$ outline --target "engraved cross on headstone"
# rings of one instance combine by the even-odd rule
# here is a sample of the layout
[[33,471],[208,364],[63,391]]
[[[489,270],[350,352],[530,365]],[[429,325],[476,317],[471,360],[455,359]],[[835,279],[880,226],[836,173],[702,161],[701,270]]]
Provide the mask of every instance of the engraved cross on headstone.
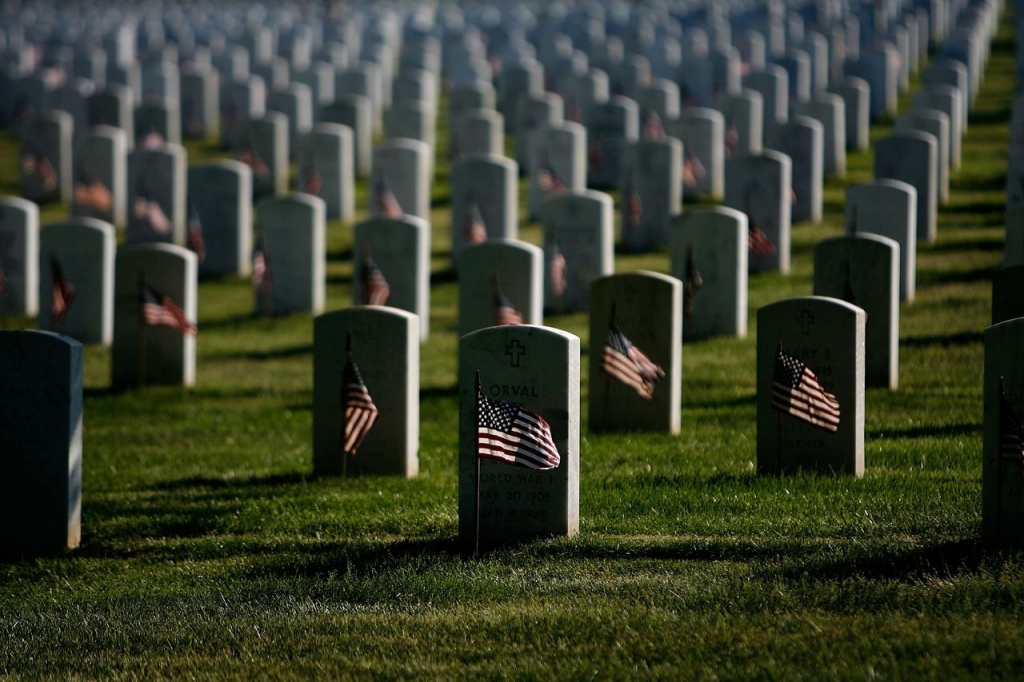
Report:
[[798,321],[801,327],[801,333],[805,335],[809,334],[811,325],[813,324],[815,320],[814,315],[805,309],[801,313]]
[[520,357],[526,353],[526,349],[522,347],[518,340],[513,340],[510,345],[506,347],[506,355],[509,355],[511,359],[511,367],[519,367]]

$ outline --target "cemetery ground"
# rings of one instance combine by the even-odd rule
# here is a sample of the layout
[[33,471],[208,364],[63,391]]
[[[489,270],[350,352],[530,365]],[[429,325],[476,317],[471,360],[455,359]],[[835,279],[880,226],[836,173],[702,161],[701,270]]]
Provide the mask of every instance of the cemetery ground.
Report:
[[[827,182],[823,223],[793,228],[793,274],[751,276],[749,337],[688,343],[684,347],[682,430],[678,436],[652,434],[591,435],[582,409],[580,534],[574,539],[535,542],[474,557],[457,545],[457,279],[448,264],[448,163],[440,153],[434,193],[430,340],[422,347],[420,475],[413,479],[312,477],[312,317],[255,318],[249,282],[234,278],[200,283],[197,386],[111,392],[108,348],[86,348],[82,546],[66,556],[0,565],[0,674],[18,677],[408,677],[622,678],[635,675],[673,677],[1013,677],[1024,667],[1024,553],[980,544],[983,331],[990,321],[991,274],[1002,263],[1005,166],[1014,69],[1012,28],[1003,21],[965,141],[962,170],[953,176],[950,202],[940,210],[938,243],[919,243],[917,300],[901,307],[899,390],[866,391],[865,478],[755,476],[755,311],[767,303],[811,292],[813,244],[841,232],[845,187],[871,178],[871,154],[851,154],[847,179]],[[352,225],[332,222],[328,230],[328,310],[350,303]],[[9,133],[0,139],[0,193],[17,193],[16,143]],[[616,270],[669,270],[668,254],[616,255]],[[546,317],[546,323],[580,335],[584,354],[594,349],[584,314]],[[222,153],[211,145],[192,145],[190,164]],[[42,225],[66,215],[66,207],[46,207]],[[3,328],[33,327],[32,320],[6,318]],[[539,226],[528,223],[521,234],[539,244]],[[873,127],[873,140],[888,134],[885,125]],[[357,203],[366,207],[365,182]]]

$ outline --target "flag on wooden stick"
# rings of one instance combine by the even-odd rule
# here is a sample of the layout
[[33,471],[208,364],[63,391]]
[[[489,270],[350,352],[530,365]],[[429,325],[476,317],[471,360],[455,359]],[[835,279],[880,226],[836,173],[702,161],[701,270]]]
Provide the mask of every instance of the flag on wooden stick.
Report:
[[657,384],[665,375],[663,369],[652,361],[624,335],[617,325],[613,314],[610,323],[603,353],[603,368],[606,373],[631,387],[643,398],[650,400]]
[[783,351],[780,344],[775,358],[772,403],[774,409],[791,415],[814,426],[833,432],[837,431],[840,418],[840,405],[836,398],[822,387],[813,371],[802,362]]
[[370,395],[356,364],[349,353],[343,372],[341,395],[342,407],[344,414],[344,419],[342,436],[343,452],[347,454],[355,454],[362,441],[379,416],[379,412]]
[[361,301],[363,305],[385,305],[390,297],[390,288],[381,271],[369,254],[368,249],[364,254],[361,269],[360,285],[361,295]]
[[405,214],[397,199],[384,178],[380,177],[375,181],[373,193],[375,210],[378,215],[388,218],[395,219],[400,218]]
[[61,325],[64,321],[74,300],[75,294],[75,288],[65,276],[61,265],[55,254],[51,254],[50,258],[52,289],[52,299],[51,312],[53,324]]
[[163,294],[148,284],[143,284],[140,294],[140,303],[143,322],[148,325],[157,326],[169,326],[188,336],[195,336],[197,329],[195,325],[187,319],[184,312],[170,297]]
[[477,389],[477,453],[480,458],[493,459],[517,466],[539,470],[550,470],[560,465],[560,455],[554,443],[550,427],[541,416],[511,403],[489,398],[482,393],[478,382]]

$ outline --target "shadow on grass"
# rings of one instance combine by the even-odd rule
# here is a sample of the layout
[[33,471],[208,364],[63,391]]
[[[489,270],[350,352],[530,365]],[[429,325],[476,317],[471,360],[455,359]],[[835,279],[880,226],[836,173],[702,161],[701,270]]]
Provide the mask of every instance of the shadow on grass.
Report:
[[[458,281],[458,276],[456,271],[453,267],[449,267],[430,274],[430,282],[431,286],[439,284],[454,283]],[[449,254],[438,254],[442,257]]]
[[906,438],[939,437],[971,436],[980,434],[982,430],[982,424],[962,423],[939,426],[921,427],[915,427],[904,429],[881,429],[866,431],[865,436],[871,438]]
[[933,285],[966,283],[987,281],[991,281],[995,268],[989,267],[963,271],[931,272],[923,273],[919,273],[917,284],[918,288],[925,288]]
[[259,477],[239,478],[208,477],[197,476],[157,483],[146,489],[156,491],[177,491],[201,488],[216,490],[230,489],[238,491],[250,488],[260,488],[303,484],[317,477],[296,472]]
[[742,396],[717,400],[692,400],[686,399],[683,404],[685,408],[692,409],[710,409],[726,407],[739,407],[752,405],[756,404],[756,394],[750,394]]
[[[929,248],[930,252],[950,252],[961,253],[966,250],[989,251],[1003,251],[1005,247],[1005,241],[1001,239],[979,239],[974,240],[939,243]],[[1001,215],[998,219],[1000,224],[1003,224]]]
[[798,566],[787,568],[780,573],[784,578],[825,582],[848,581],[852,579],[867,579],[908,581],[930,576],[950,577],[964,573],[974,573],[991,558],[1001,555],[1001,550],[987,548],[979,539],[944,542],[917,548],[875,549],[868,555],[853,556],[843,559],[832,559],[819,556],[803,562]]
[[420,400],[429,399],[457,397],[459,393],[458,383],[450,386],[442,387],[421,388],[420,393]]
[[219,354],[218,357],[227,359],[266,360],[282,359],[302,356],[313,353],[313,348],[312,344],[302,344],[302,345],[266,350],[259,350]]
[[263,316],[254,311],[254,312],[231,316],[208,321],[200,321],[199,326],[201,330],[210,330],[236,328],[244,324],[263,319]]
[[899,341],[900,345],[904,347],[919,348],[933,346],[941,346],[945,347],[954,346],[963,346],[983,343],[984,337],[983,332],[963,332],[965,333],[937,336],[928,336],[910,337],[904,338]]
[[336,251],[327,251],[326,258],[328,262],[344,261],[351,261],[354,255],[351,247]]

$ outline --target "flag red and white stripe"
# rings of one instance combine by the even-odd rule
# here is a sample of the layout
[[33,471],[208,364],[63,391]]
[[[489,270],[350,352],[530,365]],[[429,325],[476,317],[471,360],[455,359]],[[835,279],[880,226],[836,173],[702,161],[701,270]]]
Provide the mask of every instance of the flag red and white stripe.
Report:
[[567,186],[558,175],[551,164],[547,163],[538,171],[537,182],[538,188],[544,193],[559,193],[567,191]]
[[523,318],[521,314],[515,307],[511,300],[496,284],[495,287],[495,326],[514,325],[519,325],[523,324]]
[[390,297],[390,288],[380,269],[369,255],[363,257],[361,272],[361,302],[365,305],[385,305]]
[[190,211],[189,219],[187,225],[186,238],[188,247],[196,254],[198,263],[202,263],[205,261],[206,249],[201,222],[197,211],[193,207]]
[[158,234],[166,235],[170,233],[172,229],[172,225],[171,221],[155,199],[146,193],[143,193],[135,198],[133,204],[133,213],[135,218],[145,221],[152,231]]
[[546,470],[558,467],[560,463],[560,455],[554,443],[550,427],[540,415],[510,403],[491,399],[484,395],[477,386],[477,457],[497,460],[517,466],[539,470]]
[[650,111],[646,117],[642,131],[642,139],[647,140],[660,140],[666,137],[665,130],[660,117],[656,111]]
[[822,387],[813,371],[802,362],[783,351],[780,345],[775,358],[772,401],[772,408],[793,416],[817,427],[833,432],[837,431],[840,419],[840,405],[836,398]]
[[558,298],[564,294],[567,284],[567,265],[565,257],[556,242],[553,248],[553,254],[549,266],[550,290],[553,297]]
[[342,435],[343,451],[354,455],[362,441],[379,416],[379,411],[372,399],[357,367],[353,360],[349,357],[343,370],[343,379],[341,393],[342,407],[344,411],[344,419]]
[[661,367],[653,362],[624,335],[613,320],[610,325],[603,353],[602,367],[606,373],[631,387],[643,398],[651,400],[656,384],[666,375]]
[[75,288],[65,276],[61,265],[55,254],[51,255],[50,261],[52,286],[52,297],[51,312],[53,324],[58,325],[62,324],[66,317],[75,298]]
[[142,318],[145,324],[155,326],[169,326],[189,336],[194,336],[197,330],[196,326],[187,319],[183,310],[168,296],[161,293],[150,285],[144,285],[140,294],[140,301]]
[[374,185],[374,206],[377,214],[386,218],[397,219],[402,217],[404,213],[397,199],[385,179],[381,177],[377,179]]
[[469,201],[466,211],[463,228],[464,228],[464,238],[468,244],[477,244],[485,242],[488,237],[486,226],[481,213],[475,201]]
[[750,253],[756,256],[765,256],[770,255],[776,252],[776,247],[770,240],[765,232],[755,225],[750,225],[748,232],[748,249]]

